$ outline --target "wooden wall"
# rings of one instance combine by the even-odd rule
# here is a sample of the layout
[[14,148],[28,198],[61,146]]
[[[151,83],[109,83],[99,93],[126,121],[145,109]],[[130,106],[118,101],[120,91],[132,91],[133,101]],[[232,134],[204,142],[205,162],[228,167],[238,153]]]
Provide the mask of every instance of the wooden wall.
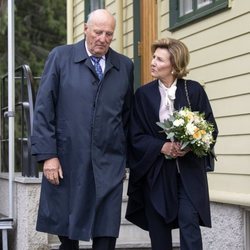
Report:
[[158,18],[159,22],[158,29],[158,33],[159,37],[170,36],[182,40],[188,47],[190,51],[191,57],[190,67],[191,71],[187,78],[197,79],[203,85],[210,99],[218,125],[220,133],[216,147],[216,151],[218,155],[218,161],[216,165],[216,172],[209,175],[210,196],[212,200],[223,202],[247,205],[250,205],[250,94],[250,4],[249,0],[244,0],[238,1],[234,0],[230,1],[231,8],[207,18],[202,19],[198,22],[189,25],[174,32],[169,32],[167,29],[169,25],[169,0],[158,1]]

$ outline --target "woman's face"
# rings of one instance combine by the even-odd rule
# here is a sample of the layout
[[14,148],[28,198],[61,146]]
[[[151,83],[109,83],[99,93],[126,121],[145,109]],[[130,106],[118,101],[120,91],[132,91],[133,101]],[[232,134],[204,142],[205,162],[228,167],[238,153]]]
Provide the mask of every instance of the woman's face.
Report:
[[153,58],[151,62],[151,75],[155,78],[160,79],[162,82],[167,83],[172,83],[174,79],[174,78],[171,72],[172,72],[173,69],[172,64],[170,60],[170,54],[168,50],[164,48],[157,48],[154,53],[153,56]]

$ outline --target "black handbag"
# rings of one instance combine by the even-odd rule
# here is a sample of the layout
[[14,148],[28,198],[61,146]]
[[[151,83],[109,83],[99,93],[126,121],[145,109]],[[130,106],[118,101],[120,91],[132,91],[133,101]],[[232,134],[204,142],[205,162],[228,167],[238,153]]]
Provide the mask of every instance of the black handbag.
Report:
[[[204,155],[205,163],[205,168],[206,172],[212,172],[214,171],[215,163],[215,159],[217,162],[217,158],[213,147],[210,152],[205,156]],[[188,92],[186,80],[185,81],[185,89],[187,101],[189,106],[190,110],[192,110],[191,105],[191,104]]]
[[212,172],[214,171],[215,163],[215,159],[217,162],[217,158],[216,155],[214,151],[214,149],[213,149],[207,154],[209,155],[205,156],[205,166],[206,172]]

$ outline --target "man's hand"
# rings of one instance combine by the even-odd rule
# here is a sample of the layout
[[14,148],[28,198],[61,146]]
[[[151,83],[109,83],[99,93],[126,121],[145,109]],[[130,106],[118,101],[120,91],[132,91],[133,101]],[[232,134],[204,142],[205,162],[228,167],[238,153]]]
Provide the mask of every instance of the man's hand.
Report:
[[49,159],[44,162],[43,169],[44,176],[46,177],[49,182],[55,185],[59,185],[59,178],[63,179],[63,174],[61,166],[58,158],[53,158]]

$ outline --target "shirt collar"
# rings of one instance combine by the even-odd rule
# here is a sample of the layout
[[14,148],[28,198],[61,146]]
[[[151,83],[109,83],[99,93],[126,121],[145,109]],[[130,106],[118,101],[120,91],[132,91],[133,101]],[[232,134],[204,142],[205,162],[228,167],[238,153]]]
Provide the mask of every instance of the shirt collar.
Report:
[[[85,41],[85,45],[86,51],[89,57],[93,56],[91,53],[88,49],[86,39]],[[105,60],[105,56],[104,54],[101,58],[101,59]]]
[[177,77],[170,87],[166,87],[161,80],[158,80],[159,86],[160,87],[164,89],[164,90],[168,90],[174,87],[175,88],[177,84]]

